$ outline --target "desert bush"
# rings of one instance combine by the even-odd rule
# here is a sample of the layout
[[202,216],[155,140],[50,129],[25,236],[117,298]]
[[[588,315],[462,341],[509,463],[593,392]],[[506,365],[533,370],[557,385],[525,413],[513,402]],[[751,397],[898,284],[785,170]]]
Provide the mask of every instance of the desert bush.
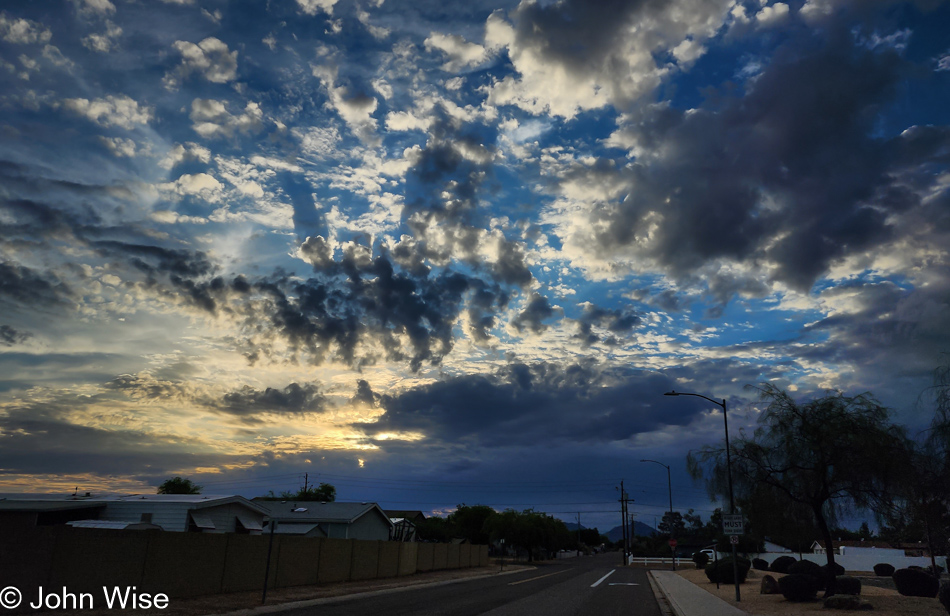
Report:
[[944,571],[944,568],[937,564],[935,569],[933,566],[929,566],[925,569],[929,572],[934,575],[938,575]]
[[[717,562],[709,563],[705,568],[705,573],[710,582],[729,583],[734,583],[734,575],[733,561],[730,556]],[[751,567],[751,562],[747,559],[739,557],[737,559],[739,583],[744,583],[749,570]]]
[[835,592],[846,595],[859,595],[861,592],[861,581],[857,578],[849,576],[837,576],[835,583]]
[[763,559],[759,558],[754,558],[752,561],[752,568],[763,571],[767,571],[769,567],[769,563]]
[[760,589],[760,594],[779,594],[780,592],[777,579],[770,575],[764,575],[761,582]]
[[877,563],[873,568],[875,574],[879,576],[892,576],[895,571],[895,567],[890,564],[886,563]]
[[782,556],[775,559],[770,566],[768,570],[779,573],[788,573],[788,567],[798,561],[794,557],[788,556]]
[[901,595],[910,596],[928,597],[932,598],[937,596],[939,589],[939,581],[929,573],[921,569],[904,568],[896,570],[892,576],[898,591]]
[[788,601],[797,602],[801,602],[813,600],[816,596],[819,589],[817,581],[813,576],[804,574],[788,574],[778,580],[779,589],[782,594]]
[[944,583],[940,588],[938,592],[938,598],[940,602],[944,607],[950,615],[950,583]]
[[788,574],[798,574],[809,575],[815,578],[818,590],[824,590],[825,586],[825,574],[821,566],[811,561],[805,560],[801,560],[792,564],[788,569]]
[[[846,573],[844,567],[837,563],[834,563],[834,576],[842,576]],[[823,571],[823,575],[827,576],[829,566],[830,565],[826,564],[820,567]]]
[[709,555],[705,553],[701,552],[697,552],[693,555],[692,559],[695,564],[697,569],[701,569],[705,567],[710,559]]

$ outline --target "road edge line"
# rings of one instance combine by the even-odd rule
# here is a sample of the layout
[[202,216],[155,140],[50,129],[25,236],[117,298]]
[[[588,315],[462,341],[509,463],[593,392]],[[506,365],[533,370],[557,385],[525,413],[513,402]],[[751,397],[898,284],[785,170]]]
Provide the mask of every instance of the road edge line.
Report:
[[429,588],[513,574],[537,569],[537,567],[532,567],[528,569],[519,569],[450,580],[410,585],[364,592],[283,603],[262,606],[209,615],[210,616],[256,616],[260,614],[271,614],[290,610],[334,603],[341,603],[346,601],[398,593],[418,588]]

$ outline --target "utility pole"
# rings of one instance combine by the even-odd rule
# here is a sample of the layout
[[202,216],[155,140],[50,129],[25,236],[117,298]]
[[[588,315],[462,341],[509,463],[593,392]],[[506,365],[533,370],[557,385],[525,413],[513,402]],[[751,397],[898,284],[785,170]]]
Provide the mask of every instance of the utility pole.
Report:
[[622,543],[623,565],[626,566],[627,562],[627,539],[626,508],[626,494],[624,490],[623,481],[622,479],[620,489],[621,516],[622,526]]
[[308,473],[305,473],[305,478],[304,493],[306,493],[308,489]]
[[577,549],[578,553],[578,557],[580,552],[581,538],[580,511],[577,514],[577,539],[578,547]]

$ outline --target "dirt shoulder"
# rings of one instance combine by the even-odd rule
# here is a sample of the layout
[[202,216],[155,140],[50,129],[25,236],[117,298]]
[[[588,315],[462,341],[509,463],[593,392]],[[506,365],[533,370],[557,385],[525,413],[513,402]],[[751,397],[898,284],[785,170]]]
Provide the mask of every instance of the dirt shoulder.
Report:
[[[820,599],[804,603],[789,602],[781,594],[773,595],[760,595],[761,578],[767,574],[779,579],[783,574],[751,570],[745,583],[740,586],[741,603],[735,602],[735,585],[721,584],[719,589],[707,579],[703,570],[686,569],[677,571],[678,574],[711,594],[720,598],[744,611],[760,616],[793,616],[817,614],[829,615],[829,610],[824,609]],[[895,590],[862,584],[861,597],[873,606],[872,614],[879,616],[947,616],[947,612],[937,599],[902,596]]]

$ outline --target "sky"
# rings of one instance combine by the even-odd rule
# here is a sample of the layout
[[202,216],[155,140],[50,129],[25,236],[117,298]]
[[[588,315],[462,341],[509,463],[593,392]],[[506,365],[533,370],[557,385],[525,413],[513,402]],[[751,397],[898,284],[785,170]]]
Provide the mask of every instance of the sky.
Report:
[[753,430],[762,408],[750,386],[769,382],[804,400],[835,389],[850,395],[870,391],[913,431],[930,420],[917,401],[950,347],[950,3],[930,0],[675,0],[448,1],[420,0],[52,0],[0,3],[0,487],[4,491],[150,491],[172,475],[190,477],[210,493],[256,496],[325,481],[336,486],[339,500],[375,501],[388,508],[446,513],[460,503],[543,511],[605,530],[620,523],[618,483],[623,480],[638,520],[651,524],[668,506],[666,470],[641,458],[670,465],[674,508],[708,515],[717,505],[685,474],[686,453],[724,438],[722,411],[699,398],[662,396],[672,389],[728,400],[730,434]]

